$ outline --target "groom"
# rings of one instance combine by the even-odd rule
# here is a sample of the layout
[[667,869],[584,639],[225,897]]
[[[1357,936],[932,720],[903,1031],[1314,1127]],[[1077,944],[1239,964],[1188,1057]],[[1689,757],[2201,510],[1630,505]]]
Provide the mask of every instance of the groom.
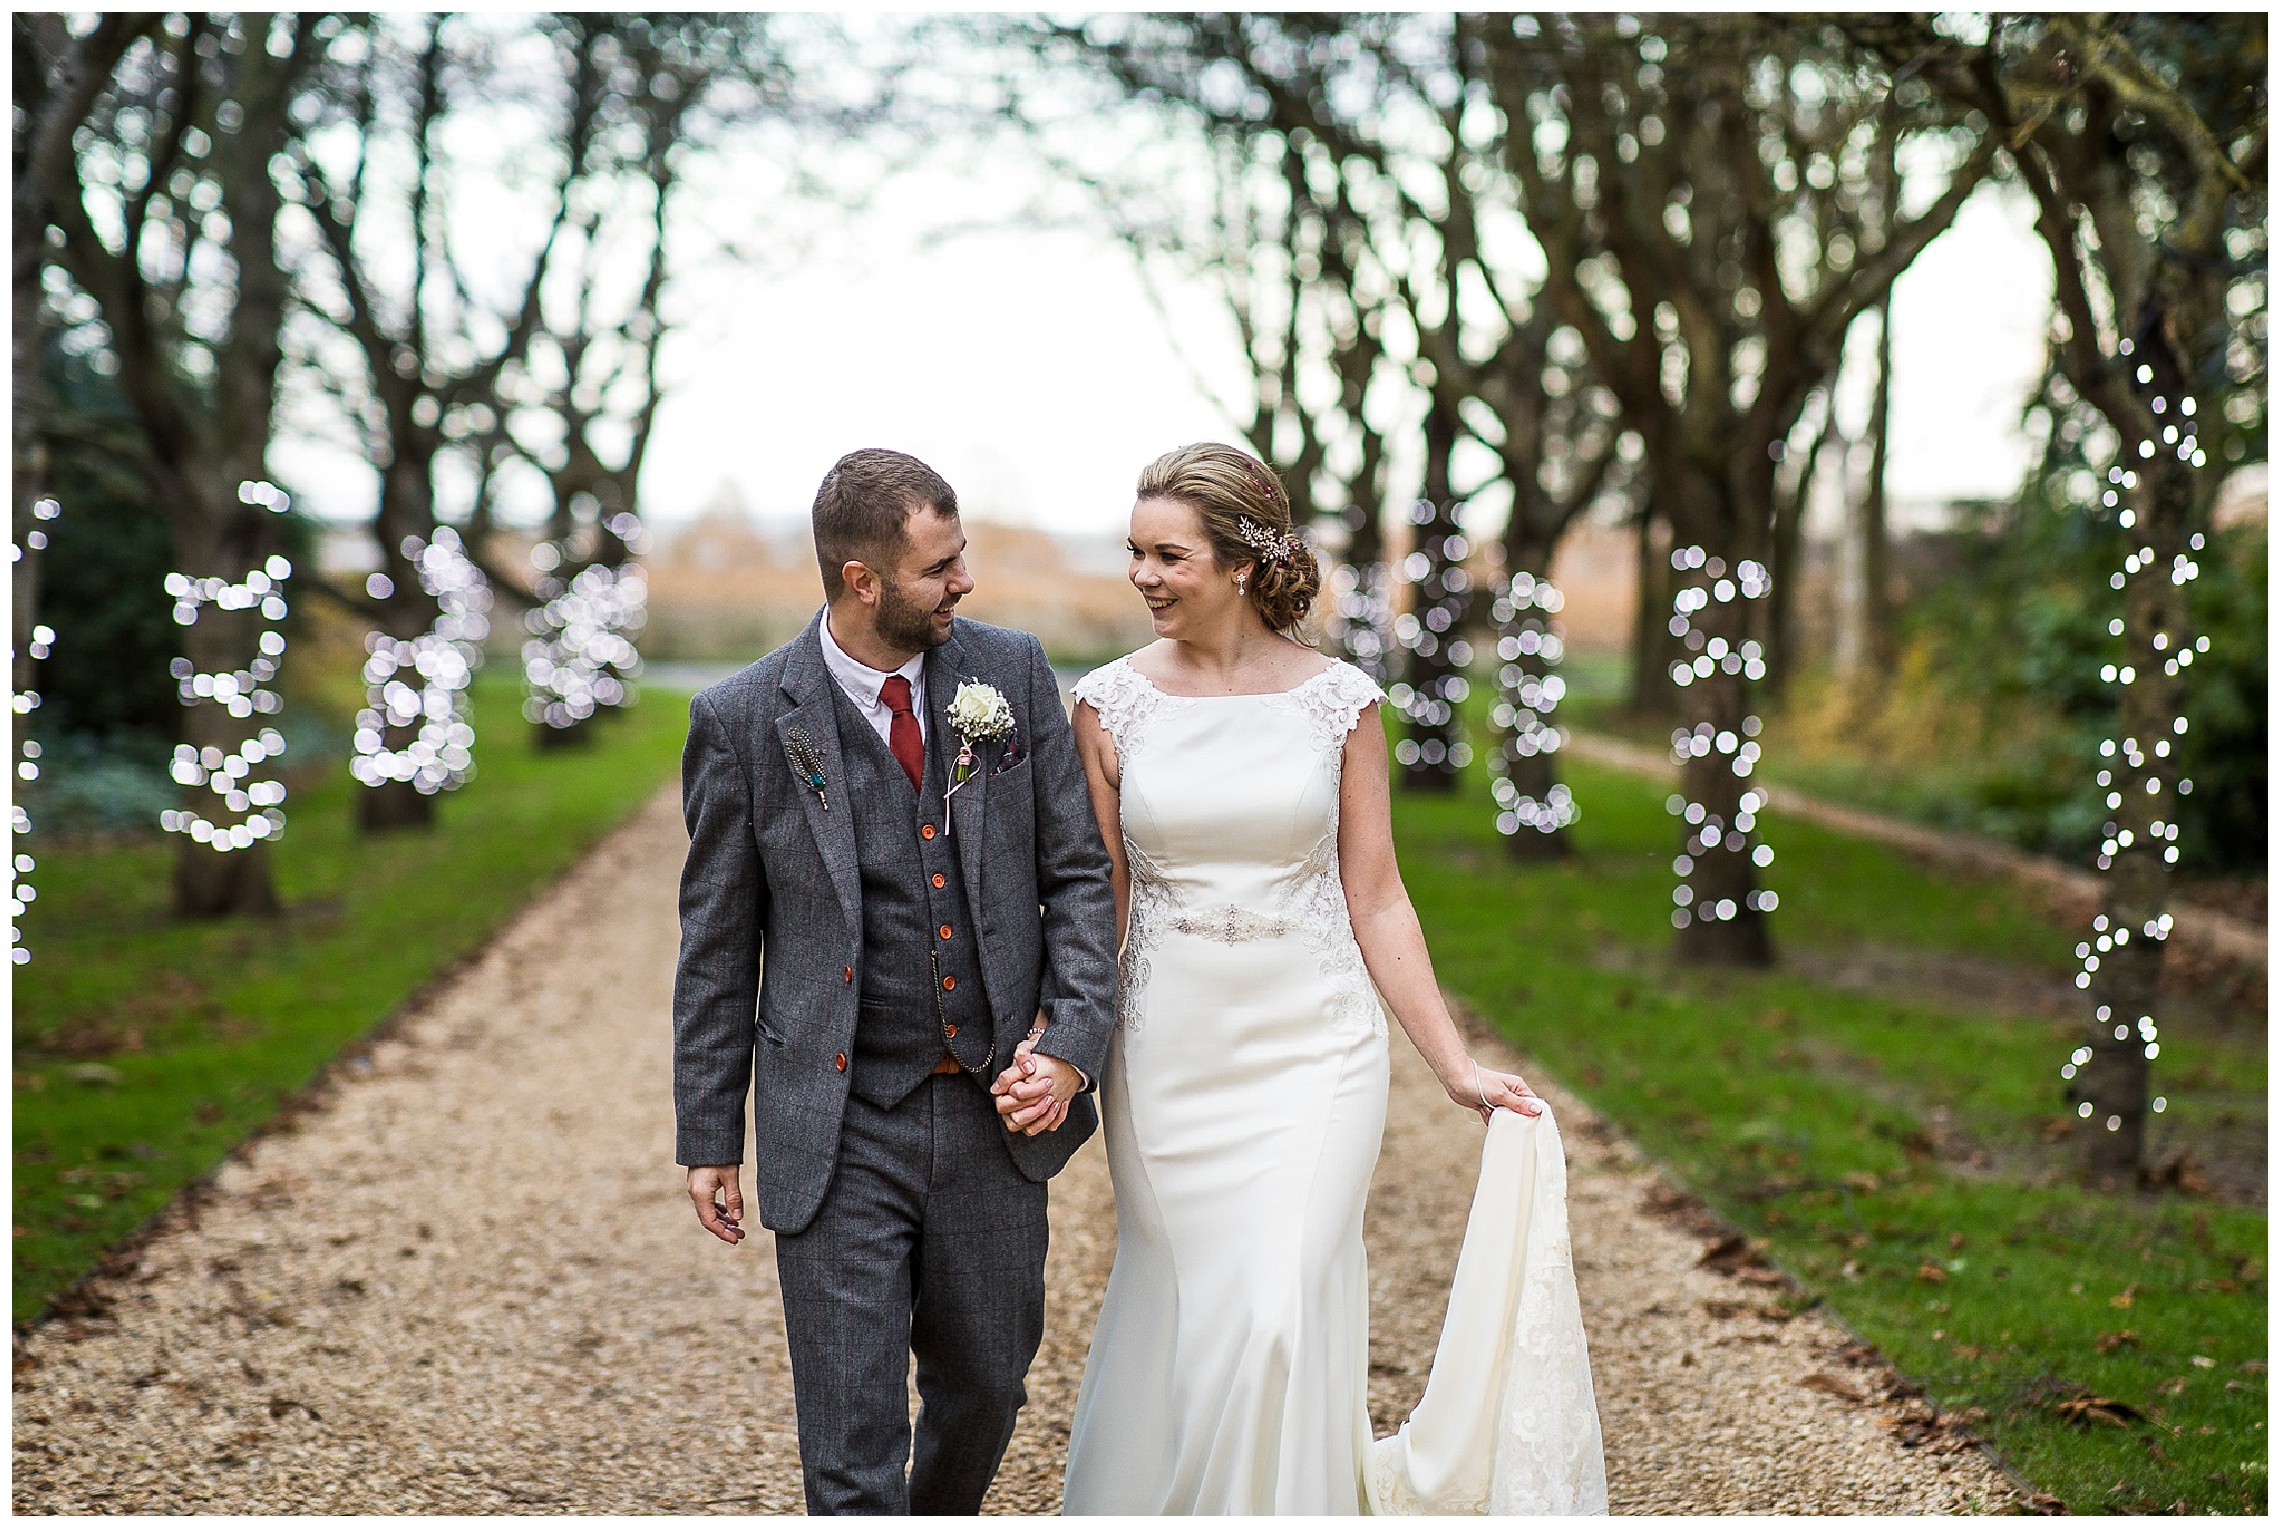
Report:
[[[1035,637],[956,618],[955,605],[971,589],[955,492],[925,464],[903,453],[865,449],[841,458],[818,489],[812,527],[828,605],[796,639],[694,698],[682,773],[690,848],[679,892],[683,936],[674,1001],[677,1155],[703,1227],[731,1245],[741,1240],[744,1101],[752,1099],[758,1215],[774,1234],[810,1513],[975,1514],[1011,1436],[1043,1325],[1047,1181],[1097,1126],[1088,1081],[1102,1069],[1113,1018],[1116,930],[1109,867],[1054,677]],[[913,1353],[921,1402],[914,1451],[906,1385]]]

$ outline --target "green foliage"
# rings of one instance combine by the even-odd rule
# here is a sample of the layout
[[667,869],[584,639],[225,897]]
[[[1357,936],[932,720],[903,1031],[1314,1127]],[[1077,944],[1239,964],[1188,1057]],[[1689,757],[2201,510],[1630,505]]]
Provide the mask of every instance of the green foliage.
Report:
[[[1544,869],[1515,866],[1496,839],[1475,770],[1455,800],[1398,796],[1395,821],[1406,874],[1443,982],[1745,1230],[1944,1408],[1960,1412],[2028,1478],[2078,1511],[2263,1511],[2265,1503],[2266,1216],[2251,1208],[2169,1195],[2097,1194],[2075,1182],[2073,1140],[2051,1140],[2063,1119],[2052,1018],[1993,1010],[1984,995],[2009,979],[2064,987],[2070,935],[2030,914],[2005,886],[1931,877],[1897,853],[1770,814],[1764,834],[1780,856],[1765,878],[1783,897],[1774,928],[1785,966],[1770,973],[1680,971],[1665,965],[1674,832],[1656,784],[1570,761],[1564,767],[1583,808],[1574,862]],[[2193,1143],[2207,1160],[2237,1115],[2256,1144],[2229,1166],[2261,1186],[2265,1056],[2260,1030],[2199,1032],[2181,1023],[2163,1033],[2169,1112],[2156,1151]],[[2123,1402],[2142,1421],[2071,1421],[2062,1407],[2086,1394]],[[1773,1302],[1737,1286],[1748,1308]]]
[[45,851],[39,868],[40,899],[24,921],[34,960],[14,973],[15,1315],[21,1321],[273,1114],[342,1049],[398,1008],[416,988],[480,946],[503,921],[669,776],[686,728],[685,701],[662,692],[597,731],[593,747],[542,755],[533,752],[512,675],[483,674],[474,689],[481,773],[443,803],[435,831],[366,838],[353,827],[353,786],[335,760],[318,780],[295,781],[290,828],[273,853],[287,913],[276,921],[175,922],[167,913],[172,840]]
[[62,513],[45,527],[50,543],[38,562],[38,617],[60,635],[53,654],[38,670],[43,705],[35,720],[44,740],[77,734],[142,744],[145,752],[176,737],[180,707],[167,663],[181,650],[163,580],[174,567],[171,533],[125,455],[140,441],[114,379],[95,374],[84,358],[69,356],[51,342],[46,353],[47,422],[50,427],[50,490]]
[[[2122,650],[2107,628],[2122,608],[2106,581],[2128,551],[2127,536],[2104,517],[2030,499],[2025,508],[1987,507],[1953,539],[1953,568],[1908,611],[1900,662],[1891,681],[1876,691],[1841,685],[1828,673],[1803,675],[1771,722],[1764,768],[1767,778],[2080,862],[2089,858],[2108,814],[2095,779],[2098,744],[2114,734],[2116,689],[2099,674]],[[2187,672],[2184,706],[2190,724],[2181,759],[2194,793],[2179,799],[2181,869],[2206,873],[2261,874],[2267,827],[2265,534],[2259,525],[2212,533],[2191,592],[2193,633],[2211,642]]]

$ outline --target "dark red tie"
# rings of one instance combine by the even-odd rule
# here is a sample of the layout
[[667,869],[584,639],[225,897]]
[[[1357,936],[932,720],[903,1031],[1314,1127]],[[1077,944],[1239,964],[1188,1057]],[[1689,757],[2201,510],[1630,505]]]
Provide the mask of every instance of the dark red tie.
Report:
[[923,770],[924,748],[919,726],[913,710],[911,684],[907,678],[898,674],[889,677],[881,686],[880,699],[892,712],[888,742],[891,753],[900,764],[915,789],[919,788]]

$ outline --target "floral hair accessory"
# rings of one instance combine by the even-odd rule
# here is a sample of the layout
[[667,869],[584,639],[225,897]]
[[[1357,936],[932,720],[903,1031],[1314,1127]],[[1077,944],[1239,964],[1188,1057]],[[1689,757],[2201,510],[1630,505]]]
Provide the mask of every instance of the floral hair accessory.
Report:
[[1236,523],[1237,532],[1261,559],[1278,564],[1286,563],[1305,551],[1305,542],[1294,532],[1280,535],[1246,517],[1238,517]]

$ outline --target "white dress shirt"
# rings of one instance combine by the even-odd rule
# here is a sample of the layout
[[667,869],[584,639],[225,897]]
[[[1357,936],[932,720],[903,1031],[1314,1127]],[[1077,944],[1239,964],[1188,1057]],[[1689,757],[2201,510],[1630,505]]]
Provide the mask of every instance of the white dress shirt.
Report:
[[846,653],[834,639],[827,610],[820,629],[822,655],[828,671],[884,743],[891,743],[892,710],[880,698],[885,681],[897,673],[910,681],[913,711],[919,727],[922,749],[927,740],[928,714],[923,673],[924,652],[915,655],[893,673],[873,669]]

